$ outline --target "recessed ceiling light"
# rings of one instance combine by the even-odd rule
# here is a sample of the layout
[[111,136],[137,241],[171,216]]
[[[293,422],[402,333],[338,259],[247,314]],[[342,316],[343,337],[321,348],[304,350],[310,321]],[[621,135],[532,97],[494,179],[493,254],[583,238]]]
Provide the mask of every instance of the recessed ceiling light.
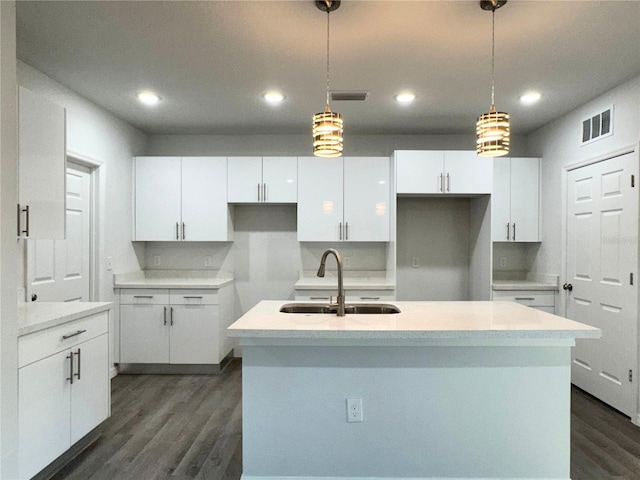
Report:
[[396,101],[403,104],[408,104],[414,101],[415,99],[415,94],[414,94],[410,92],[404,92],[397,94],[395,97]]
[[140,102],[148,106],[152,106],[156,105],[159,101],[159,97],[155,93],[148,91],[144,91],[137,94],[137,97]]
[[525,105],[531,105],[535,103],[541,98],[541,94],[538,92],[528,92],[524,94],[523,94],[520,98],[521,103]]
[[281,103],[284,99],[284,95],[281,93],[277,91],[269,91],[263,94],[263,96],[264,100],[271,104],[275,105]]

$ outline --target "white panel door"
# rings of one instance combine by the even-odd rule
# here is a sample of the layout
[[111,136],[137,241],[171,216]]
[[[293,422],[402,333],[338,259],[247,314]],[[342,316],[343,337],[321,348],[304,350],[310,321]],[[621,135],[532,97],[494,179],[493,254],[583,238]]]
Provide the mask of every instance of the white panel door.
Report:
[[539,192],[540,186],[539,182],[540,160],[536,158],[511,158],[510,174],[511,178],[511,235],[513,241],[524,242],[536,242],[540,240],[539,229]]
[[161,305],[138,304],[140,305],[120,305],[120,363],[169,363],[169,307]]
[[505,157],[497,157],[493,159],[493,191],[491,199],[492,240],[495,242],[505,242],[511,240],[511,220],[510,216],[511,208],[511,174],[510,172],[511,160]]
[[228,157],[228,189],[227,198],[229,203],[254,203],[262,201],[262,157]]
[[135,169],[135,230],[134,239],[138,241],[176,241],[180,239],[181,206],[181,157],[136,157],[134,161]]
[[29,479],[69,448],[70,444],[70,382],[66,379],[70,378],[70,368],[69,349],[18,369],[19,396],[18,400],[19,422],[18,458],[20,478]]
[[182,214],[181,239],[188,241],[224,241],[228,240],[227,223],[228,210],[227,199],[227,157],[182,157],[182,192],[181,196]]
[[475,151],[444,151],[444,193],[465,194],[490,194],[492,191],[493,179],[493,158],[478,157]]
[[297,157],[263,157],[262,161],[263,185],[263,190],[262,201],[269,203],[297,203]]
[[637,389],[637,372],[631,380],[628,373],[637,367],[637,275],[638,195],[637,188],[631,188],[631,175],[638,176],[637,158],[633,153],[574,170],[568,173],[567,203],[568,207],[567,230],[567,283],[572,284],[572,290],[567,290],[567,317],[602,329],[603,337],[598,340],[578,340],[573,352],[572,382],[627,415],[635,416],[635,393]]
[[40,301],[90,301],[91,229],[91,174],[88,168],[73,165],[67,168],[66,235],[65,240],[27,240],[27,298],[31,300],[31,295],[35,294]]
[[27,214],[21,213],[20,220],[21,237],[34,239],[65,239],[65,173],[66,151],[66,114],[65,109],[43,97],[19,86],[19,184],[18,189],[20,208],[29,208],[28,231],[27,236]]
[[109,416],[110,388],[108,338],[106,333],[81,344],[71,349],[74,356],[75,375],[73,384],[71,388],[71,444],[75,443]]
[[213,305],[180,305],[171,307],[170,364],[206,364],[219,363],[219,341],[217,337],[218,327],[218,307]]
[[396,163],[396,185],[398,194],[418,194],[443,193],[444,152],[440,151],[397,151],[395,155]]
[[343,157],[335,158],[301,157],[298,160],[298,204],[297,213],[298,241],[337,241],[344,239],[343,210]]
[[390,161],[388,157],[344,157],[344,240],[351,241],[389,241],[390,230],[389,219],[389,206],[390,192],[389,188],[390,176]]

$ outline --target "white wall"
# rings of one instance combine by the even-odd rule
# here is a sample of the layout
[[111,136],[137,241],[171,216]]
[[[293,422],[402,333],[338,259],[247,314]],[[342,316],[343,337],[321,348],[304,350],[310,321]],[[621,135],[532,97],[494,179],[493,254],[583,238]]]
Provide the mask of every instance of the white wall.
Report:
[[17,109],[15,53],[16,45],[15,7],[14,1],[0,1],[0,8],[0,320],[0,478],[17,478],[17,441],[18,437],[17,406],[18,389],[17,384],[17,310],[16,293],[18,248],[16,242],[17,167]]
[[[541,157],[541,244],[532,269],[539,274],[561,274],[562,226],[562,171],[565,166],[605,155],[625,147],[636,145],[640,139],[640,76],[623,84],[531,134],[528,138],[528,155]],[[613,135],[581,147],[582,120],[590,115],[603,110],[614,104]]]

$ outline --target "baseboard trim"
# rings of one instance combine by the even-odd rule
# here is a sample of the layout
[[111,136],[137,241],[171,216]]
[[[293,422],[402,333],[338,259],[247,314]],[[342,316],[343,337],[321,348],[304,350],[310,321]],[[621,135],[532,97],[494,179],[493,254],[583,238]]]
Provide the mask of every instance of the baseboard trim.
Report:
[[222,360],[221,364],[147,364],[125,363],[119,364],[118,369],[119,373],[124,374],[157,374],[180,375],[214,375],[221,374],[233,358],[233,350]]
[[[325,476],[256,476],[243,474],[240,480],[513,480],[513,477],[357,477],[333,476],[329,477]],[[518,477],[518,480],[571,480],[570,477],[563,478],[527,477]]]

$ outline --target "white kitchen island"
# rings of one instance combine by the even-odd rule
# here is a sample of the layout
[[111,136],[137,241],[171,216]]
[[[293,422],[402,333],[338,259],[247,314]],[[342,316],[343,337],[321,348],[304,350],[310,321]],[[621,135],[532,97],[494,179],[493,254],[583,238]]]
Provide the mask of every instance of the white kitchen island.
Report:
[[[262,301],[229,328],[230,336],[240,337],[243,348],[243,480],[298,478],[348,479],[463,479],[570,479],[570,349],[578,338],[599,338],[600,330],[514,303],[502,302],[395,302],[402,313],[382,315],[280,314],[279,309],[284,301]],[[363,422],[347,423],[347,399],[362,399]]]

